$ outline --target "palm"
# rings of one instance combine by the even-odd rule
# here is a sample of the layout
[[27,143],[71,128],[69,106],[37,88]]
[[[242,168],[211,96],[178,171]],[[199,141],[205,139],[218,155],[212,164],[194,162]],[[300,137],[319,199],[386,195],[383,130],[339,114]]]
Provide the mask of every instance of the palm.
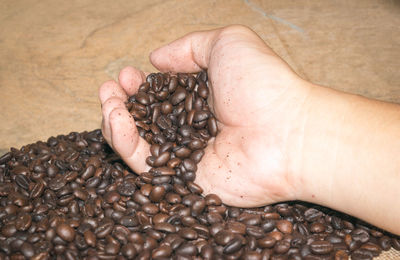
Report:
[[[293,96],[295,91],[288,83],[296,77],[286,64],[279,58],[271,53],[264,53],[269,58],[262,62],[258,61],[260,53],[253,48],[243,48],[239,42],[230,40],[228,47],[224,42],[216,43],[214,55],[210,58],[210,65],[208,70],[211,84],[213,109],[219,122],[220,132],[216,139],[210,143],[206,150],[206,154],[201,162],[197,176],[197,182],[204,188],[206,193],[217,193],[225,203],[237,206],[257,206],[269,203],[293,198],[290,190],[292,185],[289,174],[286,150],[287,134],[289,130],[289,122],[295,117],[296,107],[285,102]],[[259,64],[256,69],[253,64]],[[224,71],[223,75],[218,71]],[[276,74],[280,76],[277,80]]]

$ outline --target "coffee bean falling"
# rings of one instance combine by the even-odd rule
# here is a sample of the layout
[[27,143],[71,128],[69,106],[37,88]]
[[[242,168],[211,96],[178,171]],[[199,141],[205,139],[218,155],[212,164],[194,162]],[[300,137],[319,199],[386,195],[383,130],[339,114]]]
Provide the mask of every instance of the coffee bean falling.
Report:
[[131,171],[105,142],[100,130],[51,137],[45,142],[40,141],[24,146],[20,149],[11,148],[9,152],[0,157],[0,259],[228,259],[350,259],[370,259],[389,249],[400,250],[400,238],[394,236],[351,217],[320,206],[297,201],[274,204],[263,207],[246,209],[226,206],[216,194],[201,195],[202,190],[194,181],[198,163],[203,155],[208,140],[218,133],[216,121],[207,104],[208,89],[206,72],[202,72],[196,75],[186,74],[171,75],[158,73],[149,75],[146,82],[140,86],[138,94],[130,98],[127,106],[136,120],[140,135],[151,144],[151,156],[143,159],[152,167],[150,171],[138,174]]

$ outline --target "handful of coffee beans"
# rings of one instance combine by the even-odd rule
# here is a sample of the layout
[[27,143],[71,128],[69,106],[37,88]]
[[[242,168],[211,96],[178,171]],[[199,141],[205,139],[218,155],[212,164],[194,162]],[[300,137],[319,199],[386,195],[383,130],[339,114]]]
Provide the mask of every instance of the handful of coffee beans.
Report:
[[206,102],[209,92],[206,72],[196,74],[150,74],[140,87],[138,93],[130,98],[127,107],[135,119],[140,135],[151,144],[151,156],[144,158],[151,169],[141,174],[133,173],[105,142],[100,130],[51,137],[45,142],[39,141],[19,149],[11,148],[9,152],[0,157],[0,259],[235,259],[350,259],[370,259],[391,248],[400,250],[400,239],[354,218],[326,208],[298,201],[276,204],[258,208],[242,209],[224,205],[218,196],[212,194],[202,197],[202,188],[194,183],[197,164],[201,159],[208,140],[218,134],[217,123]]

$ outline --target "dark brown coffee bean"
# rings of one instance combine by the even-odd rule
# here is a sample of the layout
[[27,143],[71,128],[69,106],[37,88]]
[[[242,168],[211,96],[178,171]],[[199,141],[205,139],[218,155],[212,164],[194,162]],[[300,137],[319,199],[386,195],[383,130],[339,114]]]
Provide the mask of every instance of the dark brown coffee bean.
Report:
[[284,240],[279,240],[281,241],[277,241],[274,246],[274,251],[278,254],[282,254],[286,253],[289,249],[290,247],[290,243],[288,241]]
[[209,117],[209,113],[208,113],[205,111],[196,111],[194,115],[193,120],[195,122],[199,122],[207,120]]
[[2,227],[1,234],[5,237],[12,237],[17,231],[16,227],[14,226],[16,225],[11,224],[7,224]]
[[171,168],[175,168],[178,167],[181,163],[181,159],[180,159],[176,157],[168,161],[167,166],[167,167]]
[[333,245],[327,241],[315,241],[310,244],[310,250],[315,254],[321,255],[322,254],[329,254],[333,249]]
[[189,148],[185,147],[180,147],[176,150],[175,151],[175,155],[180,158],[183,159],[181,158],[186,158],[190,156],[191,152],[191,150]]
[[209,94],[209,91],[207,86],[205,82],[203,81],[199,81],[198,83],[199,85],[197,91],[198,95],[204,99],[207,99]]
[[188,93],[185,99],[185,110],[188,112],[192,110],[193,106],[193,95],[192,93]]
[[364,244],[359,248],[364,249],[370,251],[374,256],[378,256],[381,253],[382,249],[379,245],[374,244],[370,242],[368,242]]
[[188,126],[192,126],[194,117],[196,111],[193,109],[194,110],[190,110],[187,114],[186,121]]
[[120,243],[119,243],[115,240],[112,242],[108,242],[105,247],[105,250],[106,254],[111,255],[117,255],[119,253],[120,249]]
[[203,189],[198,185],[197,184],[190,181],[188,181],[187,184],[188,189],[193,193],[196,194],[201,194],[203,193]]
[[275,224],[279,231],[280,231],[285,234],[291,234],[293,230],[293,226],[292,223],[286,220],[280,220],[275,223]]
[[23,214],[18,216],[15,222],[15,226],[18,231],[24,231],[28,230],[32,223],[32,219],[30,215],[28,214]]
[[[206,216],[207,220],[208,223],[212,225],[213,224],[218,223],[222,223],[223,221],[223,219],[221,215],[217,213],[213,212],[209,212]],[[230,230],[232,230],[231,228]],[[193,205],[192,206],[193,208]]]
[[189,159],[184,159],[182,163],[184,168],[185,168],[186,171],[196,172],[197,170],[197,166],[195,162],[193,160]]
[[111,191],[107,192],[104,196],[104,200],[108,203],[112,203],[116,202],[120,200],[120,194],[116,191]]
[[345,252],[347,251],[341,250],[337,250],[339,251],[336,251],[334,256],[335,258],[333,259],[338,260],[347,260],[349,259],[349,255]]
[[260,239],[260,238],[264,237],[264,233],[262,228],[257,226],[247,226],[246,231],[246,233],[250,236],[252,236],[256,238],[256,239]]
[[369,251],[364,249],[358,249],[351,253],[351,259],[354,260],[369,259],[373,259],[373,255],[372,252]]
[[312,223],[310,226],[310,231],[313,233],[320,233],[325,231],[325,225],[324,225],[321,223],[315,222],[317,223]]
[[156,167],[160,167],[166,165],[170,158],[170,153],[167,151],[166,151],[162,153],[154,160],[153,166]]
[[23,189],[27,190],[29,187],[29,181],[27,177],[24,175],[20,174],[15,177],[15,181],[19,187],[21,187]]
[[166,192],[165,188],[162,186],[153,186],[152,191],[151,189],[150,195],[149,197],[151,201],[155,202],[159,202],[163,199]]
[[[104,219],[95,230],[96,237],[99,238],[104,238],[109,234],[110,234],[114,226],[114,223],[110,220]],[[123,225],[122,222],[121,224]]]
[[321,217],[322,217],[323,213],[318,210],[313,208],[309,208],[304,212],[304,216],[307,221],[309,222],[313,222],[317,220]]
[[146,203],[142,205],[142,210],[146,213],[150,215],[154,215],[158,213],[159,211],[159,210],[158,206],[152,203]]
[[242,246],[242,239],[238,238],[234,238],[224,246],[223,253],[226,254],[231,254],[235,253],[240,250],[240,249]]
[[183,243],[176,251],[177,254],[180,255],[186,255],[193,256],[197,254],[198,252],[197,247],[191,243],[187,242],[185,243]]
[[41,196],[42,196],[44,189],[45,188],[43,182],[40,180],[36,182],[33,187],[30,193],[30,196],[32,199],[37,198]]
[[5,164],[10,160],[11,160],[12,156],[11,152],[8,152],[6,153],[0,157],[0,165],[4,165]]
[[175,106],[184,100],[185,100],[187,93],[185,89],[181,87],[178,87],[175,92],[171,95],[170,100],[171,104]]
[[[134,227],[138,225],[139,225],[139,219],[134,216],[123,216],[119,221],[120,224],[126,227]],[[103,228],[108,230],[108,226],[107,226]],[[108,225],[110,225],[109,223]]]
[[164,101],[161,105],[161,110],[162,114],[166,115],[172,112],[173,108],[172,104],[168,101]]
[[391,247],[391,239],[387,236],[384,236],[380,237],[378,241],[379,245],[382,249],[386,251],[390,249]]
[[150,103],[149,96],[144,92],[139,91],[135,96],[135,100],[141,104],[144,105],[149,105]]
[[56,191],[60,189],[65,186],[67,182],[66,181],[63,177],[63,176],[60,175],[56,177],[49,182],[48,187],[52,190]]
[[75,231],[72,227],[67,224],[63,223],[59,224],[58,224],[56,228],[57,235],[63,239],[64,240],[70,242],[74,240],[75,236]]
[[166,245],[161,245],[161,246],[155,249],[152,253],[152,257],[153,259],[157,259],[162,257],[167,258],[171,256],[172,252],[172,250],[170,246]]
[[215,242],[220,245],[223,246],[227,245],[235,236],[231,231],[225,230],[221,230],[214,236]]
[[170,93],[175,92],[176,89],[178,85],[178,82],[177,77],[173,76],[170,79],[170,81],[168,86],[168,90]]
[[90,230],[86,230],[83,234],[84,234],[84,237],[85,241],[89,246],[94,247],[96,246],[96,238],[95,234],[91,231]]
[[353,240],[360,241],[362,243],[366,243],[369,239],[370,237],[367,231],[363,229],[359,228],[352,231],[351,234]]
[[175,170],[171,168],[167,167],[159,167],[157,168],[152,168],[151,171],[155,176],[172,176],[176,174]]
[[175,233],[176,231],[176,230],[175,226],[172,225],[168,223],[157,223],[159,224],[155,224],[154,229],[162,232],[171,233]]
[[270,248],[274,247],[275,243],[276,243],[276,239],[270,236],[265,236],[265,237],[258,240],[257,241],[258,246],[262,248]]

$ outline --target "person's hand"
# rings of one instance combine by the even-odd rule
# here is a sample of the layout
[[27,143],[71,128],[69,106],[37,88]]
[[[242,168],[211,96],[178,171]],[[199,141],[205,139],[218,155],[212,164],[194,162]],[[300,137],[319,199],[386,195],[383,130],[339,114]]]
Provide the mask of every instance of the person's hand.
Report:
[[[219,133],[214,140],[210,140],[198,168],[196,182],[203,188],[205,193],[214,193],[220,196],[224,203],[235,206],[246,207],[258,206],[282,200],[296,199],[297,192],[297,177],[293,175],[290,164],[292,156],[290,150],[297,138],[293,134],[293,122],[299,119],[300,108],[308,94],[308,86],[251,30],[242,26],[230,26],[225,28],[209,31],[191,33],[169,44],[154,51],[150,56],[151,63],[162,72],[196,72],[207,68],[211,92],[211,107],[218,121]],[[103,107],[103,120],[102,131],[107,141],[135,172],[140,173],[147,170],[145,159],[149,154],[149,146],[137,133],[135,125],[124,104],[128,95],[133,95],[145,78],[145,73],[129,67],[121,71],[118,84],[112,81],[104,83],[100,90],[100,97]]]

